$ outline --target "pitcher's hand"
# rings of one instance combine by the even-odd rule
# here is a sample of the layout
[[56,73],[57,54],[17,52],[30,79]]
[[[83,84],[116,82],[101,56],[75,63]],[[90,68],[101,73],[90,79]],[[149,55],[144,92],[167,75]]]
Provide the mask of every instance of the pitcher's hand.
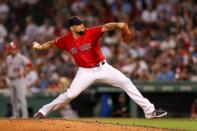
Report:
[[36,50],[41,50],[41,44],[40,44],[37,42],[33,42],[33,44],[32,48]]

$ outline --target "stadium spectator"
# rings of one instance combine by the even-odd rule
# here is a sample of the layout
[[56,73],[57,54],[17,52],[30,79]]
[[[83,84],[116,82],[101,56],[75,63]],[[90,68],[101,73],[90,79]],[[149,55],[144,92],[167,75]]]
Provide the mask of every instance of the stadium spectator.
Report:
[[29,90],[32,92],[38,91],[36,90],[38,89],[39,91],[38,86],[39,77],[38,74],[35,68],[36,67],[29,66],[31,67],[28,67],[26,72],[27,72],[26,78],[28,89]]
[[157,15],[158,12],[152,7],[154,6],[149,5],[148,8],[149,9],[147,9],[142,12],[142,16],[141,16],[143,21],[149,23],[156,22],[158,19],[158,13]]
[[9,11],[10,13],[10,8],[7,3],[6,0],[1,0],[0,3],[0,21],[5,21],[8,17]]
[[51,21],[49,19],[45,19],[43,25],[42,25],[39,27],[38,28],[37,39],[40,41],[46,41],[52,39],[54,36],[54,31],[55,29],[53,25],[51,25]]
[[29,43],[29,44],[33,42],[35,39],[38,31],[38,27],[37,26],[34,22],[32,16],[27,16],[26,19],[26,24],[25,33],[22,39],[24,43]]
[[193,119],[197,119],[197,100],[195,100],[192,105],[191,110],[191,118]]
[[8,32],[4,24],[2,24],[4,23],[0,21],[0,42],[1,44],[5,42],[6,41],[4,41],[8,34]]
[[129,117],[129,104],[127,103],[127,99],[126,94],[122,93],[118,96],[118,101],[116,104],[115,102],[112,110],[111,116],[116,117]]
[[165,64],[162,64],[161,71],[157,74],[156,79],[158,81],[173,81],[174,79],[174,72],[170,69],[170,65],[166,64],[168,63],[163,63]]

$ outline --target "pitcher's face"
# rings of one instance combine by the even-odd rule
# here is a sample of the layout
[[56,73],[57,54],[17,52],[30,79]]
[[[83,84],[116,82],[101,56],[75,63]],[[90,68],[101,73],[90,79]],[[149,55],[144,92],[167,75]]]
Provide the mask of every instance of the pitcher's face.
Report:
[[70,27],[71,31],[79,35],[83,35],[85,31],[85,27],[83,23],[78,25],[72,25],[74,26]]

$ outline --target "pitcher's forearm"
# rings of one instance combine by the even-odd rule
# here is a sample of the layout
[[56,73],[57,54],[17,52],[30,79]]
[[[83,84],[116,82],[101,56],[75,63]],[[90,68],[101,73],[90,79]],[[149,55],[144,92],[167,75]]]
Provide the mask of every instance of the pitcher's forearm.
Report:
[[122,23],[110,22],[112,23],[108,23],[103,25],[102,32],[104,32],[116,29],[120,29],[127,23]]
[[40,50],[46,50],[50,49],[55,48],[54,42],[53,41],[49,41],[41,45],[40,46]]
[[48,50],[49,49],[57,47],[55,46],[53,41],[49,41],[43,44],[39,44],[38,42],[33,42],[33,49],[38,50]]

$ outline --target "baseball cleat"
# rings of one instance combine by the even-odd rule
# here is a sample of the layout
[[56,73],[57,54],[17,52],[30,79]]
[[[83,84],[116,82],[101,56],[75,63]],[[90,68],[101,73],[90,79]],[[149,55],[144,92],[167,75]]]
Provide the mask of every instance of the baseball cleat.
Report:
[[33,118],[38,119],[42,119],[46,118],[41,112],[37,112],[33,117]]
[[167,112],[162,110],[163,109],[158,109],[160,110],[155,110],[150,114],[144,116],[148,119],[157,118],[161,118],[167,116]]

